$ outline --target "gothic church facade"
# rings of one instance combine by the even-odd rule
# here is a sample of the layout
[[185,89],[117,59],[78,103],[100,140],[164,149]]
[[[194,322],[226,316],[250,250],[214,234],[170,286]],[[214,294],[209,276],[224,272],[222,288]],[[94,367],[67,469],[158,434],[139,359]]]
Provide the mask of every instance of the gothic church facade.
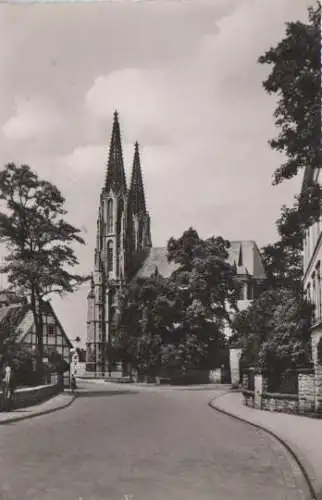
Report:
[[115,111],[111,138],[105,183],[101,192],[97,223],[97,232],[94,262],[94,271],[92,275],[90,291],[88,295],[87,336],[87,370],[104,375],[107,364],[107,347],[109,343],[113,326],[113,321],[118,311],[118,295],[123,283],[127,282],[137,271],[152,247],[150,227],[150,218],[146,206],[138,142],[135,145],[131,180],[128,188],[123,161],[121,135],[118,115]]

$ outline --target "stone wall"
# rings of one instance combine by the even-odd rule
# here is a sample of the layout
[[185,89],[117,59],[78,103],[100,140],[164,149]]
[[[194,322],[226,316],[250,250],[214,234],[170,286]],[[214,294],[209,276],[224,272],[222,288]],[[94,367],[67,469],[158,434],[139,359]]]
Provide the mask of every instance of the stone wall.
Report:
[[298,395],[288,394],[262,393],[262,404],[261,409],[273,412],[281,412],[286,413],[297,414],[298,412],[299,402]]
[[[13,404],[13,408],[17,409],[35,405],[45,401],[49,399],[59,393],[60,391],[58,384],[51,384],[49,385],[40,386],[29,388],[21,388],[16,390],[14,395]],[[4,400],[2,390],[0,393],[0,407],[3,411],[4,407]]]
[[318,364],[315,369],[315,396],[314,400],[315,408],[315,412],[319,414],[322,414],[322,365]]
[[318,355],[318,346],[320,341],[322,337],[322,324],[316,326],[313,330],[311,334],[312,356],[313,361],[314,365],[315,375],[315,387],[314,400],[315,412],[322,415],[322,367],[321,360]]
[[310,373],[306,374],[300,373],[298,377],[298,387],[299,413],[313,413],[315,408],[314,400],[315,392],[315,375]]
[[267,392],[267,386],[265,378],[261,375],[255,374],[255,386],[253,391],[247,388],[247,380],[243,379],[243,389],[244,405],[254,408],[274,412],[280,412],[296,414],[309,414],[309,415],[322,413],[322,367],[320,364],[314,373],[299,373],[298,378],[298,394],[292,394],[271,393]]

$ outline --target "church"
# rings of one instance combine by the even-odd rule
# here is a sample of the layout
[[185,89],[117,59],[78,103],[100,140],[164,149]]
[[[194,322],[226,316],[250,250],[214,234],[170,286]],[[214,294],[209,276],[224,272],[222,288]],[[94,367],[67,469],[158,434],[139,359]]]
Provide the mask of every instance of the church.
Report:
[[150,217],[146,205],[142,172],[140,159],[139,144],[135,143],[131,178],[129,187],[126,179],[123,158],[121,135],[118,113],[115,111],[111,137],[105,182],[101,192],[97,223],[97,233],[94,260],[94,272],[92,276],[90,291],[88,295],[87,332],[86,348],[87,352],[87,371],[104,376],[106,372],[107,362],[107,347],[111,338],[114,320],[118,313],[118,294],[122,286],[140,272],[141,277],[143,268],[146,272],[145,276],[150,276],[157,267],[160,273],[165,276],[169,276],[176,266],[167,262],[166,249],[152,248],[150,224]]
[[[147,209],[138,141],[134,146],[132,171],[129,187],[126,179],[123,158],[121,134],[118,113],[115,111],[113,122],[105,180],[101,193],[97,221],[97,232],[94,259],[94,269],[87,301],[87,307],[86,372],[95,376],[105,376],[108,365],[107,355],[116,318],[120,314],[118,297],[122,286],[135,277],[149,277],[157,270],[160,275],[168,278],[177,267],[175,263],[167,261],[167,247],[152,247],[150,215]],[[238,275],[247,277],[251,276],[256,280],[262,281],[265,277],[265,273],[257,246],[255,242],[235,241],[232,245],[229,258],[232,264],[236,264]],[[245,289],[242,299],[244,308],[254,297],[253,292]],[[247,288],[249,279],[244,283]]]

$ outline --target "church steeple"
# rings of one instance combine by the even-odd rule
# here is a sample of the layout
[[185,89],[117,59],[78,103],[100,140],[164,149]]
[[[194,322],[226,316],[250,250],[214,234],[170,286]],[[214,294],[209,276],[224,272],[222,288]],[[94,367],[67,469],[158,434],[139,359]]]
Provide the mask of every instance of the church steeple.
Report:
[[118,117],[118,113],[119,112],[115,111],[111,138],[110,143],[109,156],[108,161],[106,178],[105,185],[105,192],[111,190],[118,193],[122,190],[126,191],[126,180],[124,168],[121,138],[120,127]]
[[132,173],[130,189],[130,200],[132,213],[133,215],[144,214],[146,213],[146,207],[144,190],[140,159],[139,148],[138,142],[136,142],[134,156]]

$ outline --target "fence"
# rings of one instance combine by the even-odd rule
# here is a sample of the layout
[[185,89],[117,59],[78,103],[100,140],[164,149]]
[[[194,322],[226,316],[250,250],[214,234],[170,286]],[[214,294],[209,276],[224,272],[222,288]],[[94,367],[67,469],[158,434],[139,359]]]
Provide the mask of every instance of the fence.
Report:
[[296,370],[289,370],[283,373],[276,373],[272,372],[263,375],[266,380],[267,392],[272,393],[287,394],[291,394],[295,395],[298,394],[299,388],[299,372]]
[[[288,413],[305,414],[321,414],[322,386],[322,366],[315,371],[311,369],[285,372],[281,377],[272,376],[270,381],[266,374],[255,374],[251,372],[244,374],[243,383],[243,393],[245,405],[264,410]],[[278,391],[274,391],[277,387]]]
[[4,392],[0,390],[0,411],[6,411],[14,409],[18,409],[38,404],[49,399],[60,392],[61,388],[58,383],[53,383],[35,387],[24,387],[18,388],[8,399]]

